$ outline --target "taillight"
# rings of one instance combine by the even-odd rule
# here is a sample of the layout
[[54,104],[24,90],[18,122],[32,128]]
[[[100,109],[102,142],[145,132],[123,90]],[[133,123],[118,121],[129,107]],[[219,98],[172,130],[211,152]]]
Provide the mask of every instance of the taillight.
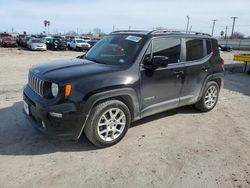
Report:
[[224,61],[221,57],[220,59],[220,63],[223,70],[225,70],[224,67]]
[[223,65],[224,65],[224,61],[221,57],[220,63]]

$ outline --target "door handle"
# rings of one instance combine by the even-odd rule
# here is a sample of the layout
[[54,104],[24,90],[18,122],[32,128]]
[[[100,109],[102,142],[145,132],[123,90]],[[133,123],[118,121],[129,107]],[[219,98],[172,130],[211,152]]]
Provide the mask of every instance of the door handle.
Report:
[[210,67],[205,66],[201,68],[203,71],[207,72],[210,68]]
[[176,74],[176,78],[179,78],[181,74],[182,76],[184,73],[184,71],[175,71],[174,74],[175,76]]
[[175,71],[174,74],[177,75],[184,74],[184,71]]

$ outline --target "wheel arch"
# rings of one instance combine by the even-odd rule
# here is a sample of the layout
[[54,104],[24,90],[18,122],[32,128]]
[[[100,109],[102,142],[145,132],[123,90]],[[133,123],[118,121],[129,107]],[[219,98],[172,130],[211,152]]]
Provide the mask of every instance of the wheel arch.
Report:
[[139,100],[135,90],[131,88],[124,88],[120,89],[116,89],[102,92],[91,95],[84,103],[83,101],[82,110],[81,109],[82,113],[86,117],[84,121],[81,125],[81,126],[77,128],[74,134],[74,139],[78,139],[81,135],[88,120],[89,115],[94,106],[101,103],[105,101],[114,99],[119,100],[125,104],[129,109],[131,114],[131,120],[134,121],[140,118],[139,105]]
[[206,86],[209,81],[215,81],[218,85],[220,90],[223,86],[224,81],[223,83],[223,81],[224,73],[214,73],[216,74],[209,75],[205,80],[202,87],[201,91],[200,91],[198,100],[200,100],[201,96],[202,97],[204,90]]

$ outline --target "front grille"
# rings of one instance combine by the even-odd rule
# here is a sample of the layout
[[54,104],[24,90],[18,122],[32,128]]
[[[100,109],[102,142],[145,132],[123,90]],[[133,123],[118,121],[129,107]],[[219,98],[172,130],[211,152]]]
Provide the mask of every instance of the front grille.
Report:
[[29,74],[28,81],[28,83],[32,90],[36,92],[38,95],[43,96],[44,94],[44,81],[43,81],[39,79],[35,76],[31,74]]

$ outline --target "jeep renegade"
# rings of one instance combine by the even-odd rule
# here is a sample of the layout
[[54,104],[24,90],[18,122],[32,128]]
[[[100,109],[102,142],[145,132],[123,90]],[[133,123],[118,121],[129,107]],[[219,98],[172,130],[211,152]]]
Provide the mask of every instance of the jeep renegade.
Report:
[[115,31],[106,36],[90,49],[86,54],[76,58],[65,60],[60,60],[47,64],[32,67],[29,71],[28,83],[24,88],[23,96],[24,100],[24,111],[36,129],[48,134],[72,138],[76,140],[84,133],[91,142],[97,146],[104,147],[116,144],[123,138],[132,122],[153,114],[176,108],[181,106],[194,104],[196,108],[204,112],[212,110],[217,103],[220,89],[223,83],[224,62],[219,53],[217,40],[205,33],[163,30],[145,31]]

